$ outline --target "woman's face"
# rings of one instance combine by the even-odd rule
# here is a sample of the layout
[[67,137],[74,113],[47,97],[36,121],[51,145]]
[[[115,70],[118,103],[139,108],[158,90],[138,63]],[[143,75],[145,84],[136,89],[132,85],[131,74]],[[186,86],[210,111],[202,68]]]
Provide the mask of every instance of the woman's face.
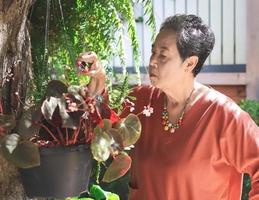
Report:
[[183,64],[184,63],[179,54],[176,44],[176,37],[175,33],[171,30],[166,30],[166,29],[159,32],[153,45],[152,46],[152,54],[150,58],[149,69],[149,75],[151,83],[154,86],[161,89],[166,89],[175,86],[175,84],[181,84],[185,77],[184,69]]

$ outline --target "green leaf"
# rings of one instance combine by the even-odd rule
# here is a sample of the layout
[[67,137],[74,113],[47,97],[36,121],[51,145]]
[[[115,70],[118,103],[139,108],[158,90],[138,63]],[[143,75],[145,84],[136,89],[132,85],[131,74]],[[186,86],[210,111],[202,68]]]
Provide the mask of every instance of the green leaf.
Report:
[[95,185],[93,184],[90,188],[90,196],[94,197],[95,200],[98,200],[107,199],[107,197],[106,193],[99,185]]
[[136,115],[132,114],[130,114],[115,126],[119,129],[121,134],[122,134],[124,148],[132,145],[136,143],[136,142],[139,138],[141,133],[141,123],[139,119]]
[[84,198],[78,197],[71,197],[64,199],[67,200],[95,200],[95,199],[87,197],[86,198],[82,197]]
[[97,126],[94,130],[94,134],[93,139],[91,143],[91,149],[94,159],[100,162],[105,161],[109,158],[111,146],[113,142],[113,139],[104,131],[97,125]]
[[110,165],[107,169],[104,175],[103,180],[104,182],[108,182],[108,183],[113,181],[121,177],[126,174],[126,173],[129,169],[131,165],[131,158],[124,152],[122,152],[122,153],[116,156]]
[[3,139],[1,144],[1,148],[3,155],[6,159],[8,161],[18,167],[23,168],[28,168],[38,166],[40,165],[40,159],[39,150],[37,145],[29,141],[20,141],[20,137],[17,136],[17,134],[12,134],[7,136]]
[[[120,200],[119,196],[118,195],[104,190],[98,185],[93,184],[92,186],[91,184],[90,191],[90,196],[94,198],[94,200]],[[84,200],[84,198],[82,198],[82,200]],[[81,197],[80,199],[81,200]]]
[[109,192],[107,192],[107,196],[108,200],[120,200],[120,197],[116,194]]
[[46,90],[46,96],[49,97],[55,97],[59,98],[63,96],[64,95],[62,94],[67,92],[67,86],[62,82],[57,80],[53,80],[49,82]]

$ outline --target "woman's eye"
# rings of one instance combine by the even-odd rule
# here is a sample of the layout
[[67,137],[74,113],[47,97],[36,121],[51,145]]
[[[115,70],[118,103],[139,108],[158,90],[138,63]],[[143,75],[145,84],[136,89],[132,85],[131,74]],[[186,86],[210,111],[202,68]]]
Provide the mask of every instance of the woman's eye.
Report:
[[159,56],[162,58],[166,58],[166,55],[160,54]]

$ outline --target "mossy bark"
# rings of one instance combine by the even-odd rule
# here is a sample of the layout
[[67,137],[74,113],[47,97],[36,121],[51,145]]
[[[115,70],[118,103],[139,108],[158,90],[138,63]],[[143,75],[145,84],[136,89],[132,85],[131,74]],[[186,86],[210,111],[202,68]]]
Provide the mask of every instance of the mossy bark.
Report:
[[[28,27],[28,22],[27,17],[33,0],[0,0],[0,99],[2,106],[2,113],[13,113],[18,119],[22,111],[22,102],[24,102],[26,97],[26,92],[28,88],[28,83],[31,78],[31,70],[32,66],[31,55],[31,45]],[[21,200],[26,199],[17,170],[15,167],[5,161],[0,152],[0,200]],[[18,93],[20,100],[16,97]]]

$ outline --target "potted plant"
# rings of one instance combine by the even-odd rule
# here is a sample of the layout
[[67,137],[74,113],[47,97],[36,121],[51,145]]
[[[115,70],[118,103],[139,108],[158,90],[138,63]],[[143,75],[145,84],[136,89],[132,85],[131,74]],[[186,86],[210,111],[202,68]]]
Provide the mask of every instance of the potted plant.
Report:
[[4,115],[0,113],[0,134],[3,136],[1,140],[1,150],[5,158],[18,167],[21,174],[22,180],[27,196],[32,197],[50,197],[61,198],[74,196],[78,196],[82,191],[87,190],[93,159],[99,162],[104,162],[111,156],[113,160],[106,170],[102,180],[106,182],[110,182],[124,175],[130,167],[131,163],[131,159],[123,149],[134,144],[139,138],[141,131],[141,125],[138,116],[130,113],[126,118],[121,118],[114,110],[109,107],[105,97],[101,95],[93,97],[89,95],[86,87],[76,85],[68,86],[60,81],[54,80],[49,82],[44,98],[39,105],[26,108],[21,118],[16,122],[12,115]]

